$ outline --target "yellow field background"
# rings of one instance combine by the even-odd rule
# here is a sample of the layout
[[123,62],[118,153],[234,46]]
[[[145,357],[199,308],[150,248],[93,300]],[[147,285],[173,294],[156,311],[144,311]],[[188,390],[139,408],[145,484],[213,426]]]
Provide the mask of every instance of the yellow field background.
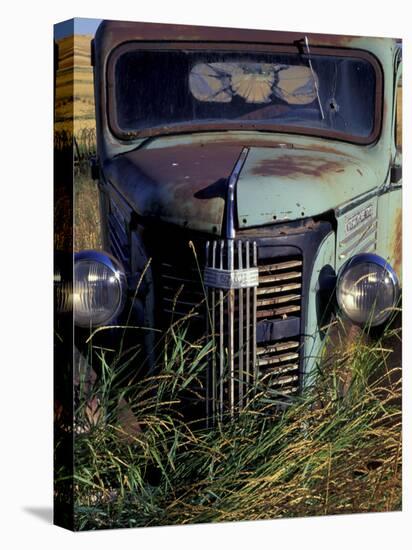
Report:
[[95,113],[93,83],[93,73],[91,63],[91,35],[76,35],[57,40],[59,61],[56,79],[55,131],[65,130],[71,132],[73,128],[75,136],[84,128],[95,128]]
[[[91,249],[101,248],[100,233],[100,221],[98,189],[96,182],[91,180],[89,158],[95,151],[95,112],[93,78],[93,72],[91,64],[91,35],[76,35],[64,38],[58,41],[58,67],[56,75],[55,116],[55,139],[58,135],[60,140],[58,148],[72,147],[71,137],[73,133],[76,139],[74,175],[74,215],[73,240],[74,250]],[[60,222],[65,219],[64,207],[65,201],[58,201],[56,217]],[[57,243],[57,249],[60,241],[64,243],[67,236],[67,231],[64,226],[60,232],[61,236]],[[58,238],[60,231],[56,231]]]

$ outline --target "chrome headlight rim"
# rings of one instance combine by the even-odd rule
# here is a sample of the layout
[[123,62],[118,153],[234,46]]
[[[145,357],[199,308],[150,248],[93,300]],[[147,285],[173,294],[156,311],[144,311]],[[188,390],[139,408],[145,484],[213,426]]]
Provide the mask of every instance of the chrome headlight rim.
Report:
[[74,306],[74,321],[77,326],[83,328],[94,328],[109,325],[114,319],[120,315],[124,308],[127,292],[127,280],[125,271],[120,261],[116,259],[113,255],[104,251],[92,250],[83,250],[75,254],[73,270],[73,286],[76,287],[76,266],[83,262],[102,264],[107,269],[113,273],[119,286],[119,299],[109,316],[101,322],[94,322],[91,314],[87,320],[80,319],[76,313],[76,309]]
[[[399,302],[400,294],[400,284],[399,279],[394,269],[389,262],[379,255],[372,253],[359,253],[346,261],[341,267],[338,272],[336,282],[336,301],[340,312],[343,316],[354,324],[362,326],[378,327],[386,323],[393,313],[396,306]],[[393,290],[393,304],[387,310],[383,318],[373,321],[372,319],[362,322],[353,319],[347,312],[346,307],[342,300],[340,289],[345,276],[352,269],[361,264],[373,264],[385,270],[392,284]]]

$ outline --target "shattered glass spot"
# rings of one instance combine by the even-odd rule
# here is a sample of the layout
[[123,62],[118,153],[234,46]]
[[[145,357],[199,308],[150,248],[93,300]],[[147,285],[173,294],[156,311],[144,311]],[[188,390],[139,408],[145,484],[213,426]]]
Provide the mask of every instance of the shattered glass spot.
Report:
[[235,95],[239,96],[247,103],[256,103],[261,104],[270,103],[275,97],[294,105],[305,105],[311,103],[316,97],[316,86],[310,68],[303,66],[291,66],[275,64],[242,62],[238,63],[200,63],[195,65],[190,72],[189,79],[190,91],[197,100],[205,102],[230,102]]

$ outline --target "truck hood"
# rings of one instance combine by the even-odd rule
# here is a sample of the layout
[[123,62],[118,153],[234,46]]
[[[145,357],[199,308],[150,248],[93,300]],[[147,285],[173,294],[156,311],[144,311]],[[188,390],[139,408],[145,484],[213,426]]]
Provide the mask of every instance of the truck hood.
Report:
[[[163,147],[141,148],[118,156],[107,162],[103,168],[105,176],[119,191],[138,214],[146,218],[153,218],[203,232],[221,234],[227,193],[227,182],[243,148],[241,143],[204,143],[200,142]],[[281,145],[273,146],[245,145],[250,149],[237,182],[237,205],[238,227],[243,228],[271,224],[284,220],[293,220],[317,215],[337,207],[377,186],[377,177],[372,168],[355,157],[324,149],[298,149]]]
[[376,187],[379,178],[371,166],[355,157],[335,152],[320,150],[269,148],[251,148],[237,184],[237,202],[239,227],[257,226],[284,220],[291,220],[318,215],[342,205]]
[[142,148],[117,156],[104,167],[105,175],[126,199],[138,214],[146,218],[155,218],[170,223],[209,233],[221,233],[227,189],[227,181],[243,148],[238,144],[190,144],[157,148]]

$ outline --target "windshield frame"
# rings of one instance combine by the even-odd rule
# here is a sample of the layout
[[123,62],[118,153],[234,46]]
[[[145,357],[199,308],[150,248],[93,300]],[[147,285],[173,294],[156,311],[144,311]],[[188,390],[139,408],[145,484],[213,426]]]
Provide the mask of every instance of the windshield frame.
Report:
[[262,131],[272,133],[279,133],[296,134],[335,139],[341,141],[364,145],[372,144],[379,138],[382,126],[383,104],[383,72],[380,62],[373,54],[365,50],[354,48],[338,48],[326,46],[310,46],[310,55],[317,55],[360,58],[370,63],[374,69],[376,81],[375,92],[375,105],[373,130],[367,137],[324,128],[314,128],[289,124],[260,123],[253,121],[225,120],[221,122],[215,121],[194,122],[188,121],[128,131],[121,128],[118,122],[115,89],[115,70],[118,59],[126,52],[148,50],[175,50],[194,51],[205,50],[209,51],[216,50],[224,52],[234,52],[251,50],[255,53],[292,53],[299,54],[298,47],[291,45],[278,45],[254,43],[223,43],[219,42],[203,43],[189,41],[169,42],[151,42],[129,41],[121,44],[112,50],[108,59],[106,73],[106,101],[108,124],[110,130],[117,139],[127,142],[141,138],[147,138],[165,135],[203,132],[239,130],[250,131]]

